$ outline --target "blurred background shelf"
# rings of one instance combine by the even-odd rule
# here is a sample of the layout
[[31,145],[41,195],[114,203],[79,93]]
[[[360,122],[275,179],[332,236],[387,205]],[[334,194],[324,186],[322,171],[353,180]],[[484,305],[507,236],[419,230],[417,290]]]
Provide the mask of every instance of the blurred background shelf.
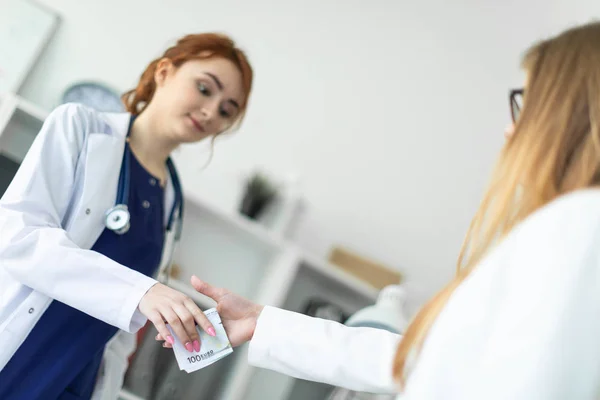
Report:
[[16,97],[17,101],[17,108],[25,113],[39,122],[43,122],[48,115],[48,111],[21,97]]
[[7,187],[10,183],[24,157],[40,129],[47,114],[46,112],[27,101],[15,95],[5,94],[0,99],[0,196],[3,195]]
[[245,232],[256,240],[262,241],[264,244],[276,247],[280,247],[285,245],[282,238],[266,229],[263,225],[258,224],[241,214],[236,214],[228,213],[214,206],[210,203],[202,200],[200,196],[195,193],[184,188],[186,200],[186,206],[190,203],[201,211],[205,211],[210,214],[215,218],[220,219],[224,224],[229,225],[233,228],[240,231],[240,233]]

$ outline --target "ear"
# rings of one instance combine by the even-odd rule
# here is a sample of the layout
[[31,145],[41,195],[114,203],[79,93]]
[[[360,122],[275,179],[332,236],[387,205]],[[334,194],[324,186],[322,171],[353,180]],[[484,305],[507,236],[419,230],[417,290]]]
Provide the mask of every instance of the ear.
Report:
[[163,58],[158,61],[155,71],[154,75],[154,79],[157,87],[162,86],[173,72],[174,70],[174,66],[171,60],[167,58]]
[[506,140],[507,138],[507,140],[513,137],[515,130],[515,125],[514,123],[510,123],[505,129],[504,134]]

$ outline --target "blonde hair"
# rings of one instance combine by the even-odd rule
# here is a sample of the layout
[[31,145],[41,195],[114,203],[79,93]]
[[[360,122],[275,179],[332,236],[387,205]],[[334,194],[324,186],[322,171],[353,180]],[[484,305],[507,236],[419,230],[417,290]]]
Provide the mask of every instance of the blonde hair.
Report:
[[515,226],[541,207],[568,192],[597,185],[600,181],[600,23],[595,22],[568,30],[555,37],[543,41],[530,48],[523,59],[523,66],[528,74],[524,105],[516,125],[514,135],[506,142],[495,167],[488,188],[467,232],[457,263],[457,276],[420,310],[406,331],[395,356],[393,375],[403,389],[410,371],[408,360],[417,357],[435,320],[454,292],[493,246],[505,237]]

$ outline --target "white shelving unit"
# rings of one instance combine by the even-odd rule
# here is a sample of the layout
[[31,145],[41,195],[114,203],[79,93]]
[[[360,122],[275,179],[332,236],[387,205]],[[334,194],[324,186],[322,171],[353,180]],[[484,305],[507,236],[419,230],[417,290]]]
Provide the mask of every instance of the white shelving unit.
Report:
[[0,153],[16,162],[20,162],[25,155],[48,113],[31,103],[15,95],[5,95],[0,98]]
[[[295,246],[243,216],[218,209],[203,200],[199,189],[185,191],[186,203],[183,238],[174,256],[174,261],[180,268],[180,276],[169,281],[170,286],[188,295],[204,309],[215,306],[212,300],[194,291],[189,282],[192,273],[214,285],[225,287],[256,302],[302,312],[310,299],[318,298],[334,302],[349,315],[374,302],[379,291],[322,260],[305,253]],[[214,400],[319,399],[327,389],[323,385],[304,382],[269,371],[252,368],[247,363],[247,345],[235,349],[233,355],[208,368],[185,377],[199,383],[201,388],[194,384],[194,393],[181,398]],[[22,160],[48,113],[16,95],[4,95],[0,100],[0,152],[18,163]],[[127,380],[121,396],[123,400],[144,400],[142,396],[127,386]],[[203,379],[202,374],[212,374],[223,379]]]

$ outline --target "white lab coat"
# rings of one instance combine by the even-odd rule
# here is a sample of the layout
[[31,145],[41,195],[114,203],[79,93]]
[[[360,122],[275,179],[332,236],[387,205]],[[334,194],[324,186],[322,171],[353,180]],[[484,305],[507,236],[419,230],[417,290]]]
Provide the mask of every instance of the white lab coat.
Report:
[[139,301],[156,280],[121,265],[100,254],[89,250],[103,231],[105,213],[116,202],[117,186],[130,114],[103,114],[77,104],[67,104],[57,108],[48,116],[13,181],[0,202],[0,369],[3,368],[27,336],[53,299],[60,301],[120,329],[106,347],[94,399],[116,399],[127,367],[127,356],[134,350],[135,334],[147,321],[137,308]]
[[[398,398],[405,400],[533,400],[598,399],[600,395],[600,189],[581,191],[563,196],[532,215],[520,225],[484,259],[478,267],[455,292],[434,324],[409,377],[406,389]],[[357,390],[379,393],[395,391],[390,369],[399,338],[387,332],[345,327],[340,324],[267,307],[260,316],[249,350],[249,364],[305,379],[324,382]]]

